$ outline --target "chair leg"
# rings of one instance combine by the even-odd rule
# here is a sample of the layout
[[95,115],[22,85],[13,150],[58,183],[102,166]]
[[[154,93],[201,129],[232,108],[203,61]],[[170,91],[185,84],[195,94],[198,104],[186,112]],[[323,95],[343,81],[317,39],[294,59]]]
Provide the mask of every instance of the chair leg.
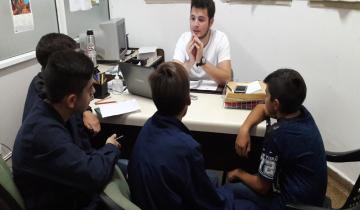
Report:
[[323,207],[325,207],[331,209],[332,205],[331,199],[327,196],[326,196],[323,203]]

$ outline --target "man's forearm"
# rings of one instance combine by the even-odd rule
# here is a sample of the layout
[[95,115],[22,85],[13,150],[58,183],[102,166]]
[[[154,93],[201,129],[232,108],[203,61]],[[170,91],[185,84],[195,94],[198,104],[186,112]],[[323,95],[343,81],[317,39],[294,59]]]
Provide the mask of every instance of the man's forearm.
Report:
[[231,69],[224,69],[216,66],[210,63],[206,63],[206,64],[202,66],[204,70],[209,76],[219,84],[223,85],[227,82],[231,80]]
[[195,61],[194,61],[188,60],[190,61],[185,61],[183,64],[184,68],[186,69],[189,74],[192,68],[195,63]]
[[184,62],[174,59],[173,61],[182,65],[183,65],[187,72],[190,73],[191,69],[195,62],[196,61],[189,60]]

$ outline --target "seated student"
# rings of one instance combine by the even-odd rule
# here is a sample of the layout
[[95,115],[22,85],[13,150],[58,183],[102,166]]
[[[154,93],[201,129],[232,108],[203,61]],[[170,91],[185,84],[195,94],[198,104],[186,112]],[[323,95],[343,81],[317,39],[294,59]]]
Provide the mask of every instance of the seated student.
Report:
[[263,209],[284,209],[284,205],[289,202],[295,202],[322,206],[325,195],[327,183],[327,174],[326,157],[322,138],[315,122],[308,110],[302,104],[306,96],[306,86],[304,80],[297,71],[289,69],[279,69],[266,77],[264,81],[267,85],[265,103],[254,108],[241,127],[236,142],[236,149],[239,154],[244,156],[248,153],[250,146],[250,137],[249,133],[250,129],[268,117],[273,117],[277,119],[277,123],[274,124],[267,130],[261,156],[261,161],[257,175],[249,174],[239,168],[228,173],[228,177],[230,181],[242,181],[236,187],[237,195],[255,202]]
[[[41,37],[41,38],[36,47],[36,57],[38,61],[41,66],[41,71],[33,79],[29,87],[25,103],[22,120],[23,122],[29,113],[34,105],[39,101],[45,98],[45,94],[43,77],[42,72],[45,68],[49,57],[53,53],[57,51],[69,49],[74,50],[76,49],[76,42],[70,37],[64,34],[58,33],[50,33]],[[90,110],[85,110],[82,114],[80,113],[73,117],[73,122],[79,121],[79,129],[83,129],[81,127],[85,127],[96,134],[96,133],[100,132],[101,127],[98,119]],[[81,123],[83,120],[83,126]]]
[[94,91],[92,78],[94,70],[93,64],[89,58],[83,54],[69,50],[56,52],[52,54],[43,73],[43,79],[47,98],[36,103],[24,121],[18,132],[13,149],[13,170],[14,180],[25,202],[26,210],[43,209],[51,210],[56,209],[97,209],[99,200],[98,195],[110,179],[116,162],[119,158],[121,145],[116,140],[115,134],[108,138],[105,145],[98,150],[84,151],[79,145],[70,128],[69,119],[76,113],[85,111],[93,97]]
[[[46,96],[43,78],[43,71],[45,68],[49,58],[52,53],[63,50],[72,50],[76,51],[76,42],[70,37],[64,34],[58,33],[50,33],[41,37],[41,38],[36,47],[36,57],[41,67],[41,71],[33,79],[29,87],[23,113],[22,121],[24,121],[26,117],[31,111],[34,106],[40,101],[46,98]],[[88,109],[81,113],[75,113],[69,118],[68,125],[69,129],[72,133],[73,138],[77,141],[82,149],[88,152],[92,152],[93,150],[92,145],[97,140],[106,138],[110,130],[101,135],[97,135],[95,140],[93,134],[98,134],[101,129],[100,120]],[[126,177],[127,175],[127,159],[119,159],[118,165]],[[94,140],[91,143],[90,140]]]
[[181,64],[174,62],[168,62],[160,65],[156,71],[149,78],[151,87],[153,100],[158,110],[145,124],[139,134],[132,152],[128,168],[131,197],[136,204],[142,209],[147,210],[204,209],[208,210],[243,209],[248,209],[247,206],[251,206],[247,200],[243,202],[234,200],[232,191],[222,188],[216,188],[211,182],[205,171],[204,165],[204,159],[201,153],[200,146],[192,137],[190,132],[181,121],[185,115],[190,104],[190,98],[188,80],[188,74]]
[[178,40],[176,46],[173,58],[174,61],[182,64],[189,74],[190,79],[193,80],[211,79],[215,81],[219,84],[224,84],[231,79],[232,75],[231,65],[230,46],[229,41],[225,33],[215,29],[211,29],[214,22],[215,8],[215,4],[213,0],[191,0],[190,23],[190,31],[183,33]]

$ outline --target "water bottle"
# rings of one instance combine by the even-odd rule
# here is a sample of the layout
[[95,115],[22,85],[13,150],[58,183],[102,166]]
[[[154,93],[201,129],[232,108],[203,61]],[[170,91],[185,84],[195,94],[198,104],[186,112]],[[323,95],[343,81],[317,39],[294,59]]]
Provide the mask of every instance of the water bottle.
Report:
[[113,94],[121,94],[123,91],[123,81],[119,78],[119,74],[118,76],[117,74],[112,82],[112,86]]
[[94,34],[93,30],[87,30],[87,47],[86,51],[87,55],[92,61],[95,67],[97,64],[96,57],[95,40]]

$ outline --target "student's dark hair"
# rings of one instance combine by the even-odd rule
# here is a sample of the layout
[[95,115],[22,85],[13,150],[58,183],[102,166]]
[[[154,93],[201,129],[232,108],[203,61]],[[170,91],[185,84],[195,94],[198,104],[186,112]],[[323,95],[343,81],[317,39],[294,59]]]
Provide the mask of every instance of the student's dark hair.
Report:
[[209,19],[210,21],[213,17],[214,19],[215,11],[215,4],[213,0],[191,0],[191,10],[194,6],[196,8],[207,9]]
[[44,69],[48,61],[48,59],[52,53],[58,51],[62,50],[71,49],[73,50],[76,49],[76,42],[70,37],[64,34],[58,33],[50,33],[41,37],[36,47],[36,57],[38,61],[42,67],[42,69]]
[[158,67],[157,70],[152,73],[149,78],[152,93],[152,97],[158,111],[163,114],[169,116],[175,116],[181,113],[185,106],[190,104],[189,93],[189,79],[188,74],[182,65],[178,63],[174,62],[165,62]]
[[306,97],[306,92],[307,90],[305,82],[301,75],[296,71],[292,69],[278,69],[267,76],[264,81],[267,85],[268,91],[271,96],[271,101],[278,99],[280,104],[280,112],[287,114],[296,112],[300,108]]
[[94,67],[92,62],[87,56],[82,53],[71,50],[64,50],[55,52],[51,55],[44,71],[43,72],[44,79],[47,98],[50,102],[55,103],[61,102],[66,95],[75,94],[80,97],[84,88],[88,83],[92,76],[94,72]]

